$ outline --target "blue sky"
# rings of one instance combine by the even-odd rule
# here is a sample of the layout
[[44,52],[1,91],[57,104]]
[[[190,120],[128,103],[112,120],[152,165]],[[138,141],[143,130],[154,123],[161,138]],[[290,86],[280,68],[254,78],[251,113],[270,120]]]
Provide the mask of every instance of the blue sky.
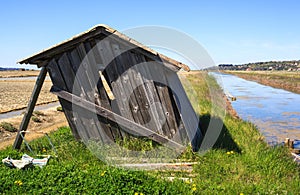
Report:
[[270,0],[260,1],[256,0],[248,1],[233,0],[163,1],[75,1],[60,1],[56,0],[42,1],[24,1],[10,0],[12,1],[1,1],[0,14],[1,33],[0,40],[0,67],[23,67],[16,65],[16,61],[62,41],[88,29],[97,24],[102,23],[107,24],[120,31],[139,26],[148,25],[156,25],[170,27],[186,33],[199,42],[207,51],[216,63],[231,63],[236,64],[260,61],[277,60],[300,60],[300,2],[290,0],[282,1]]

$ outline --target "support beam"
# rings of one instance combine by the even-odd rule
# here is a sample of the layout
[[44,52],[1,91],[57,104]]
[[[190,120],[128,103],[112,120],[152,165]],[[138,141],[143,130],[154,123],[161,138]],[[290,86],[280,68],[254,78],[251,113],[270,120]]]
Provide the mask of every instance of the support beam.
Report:
[[25,131],[26,131],[31,117],[36,103],[43,84],[47,73],[47,71],[46,67],[42,67],[42,68],[36,81],[32,94],[30,99],[25,113],[19,128],[15,141],[13,147],[15,149],[20,149],[23,140],[22,136],[23,138],[25,135]]
[[145,127],[113,112],[107,109],[88,101],[68,92],[61,89],[56,86],[52,86],[51,91],[53,93],[59,97],[68,101],[74,104],[92,112],[100,116],[112,121],[116,123],[122,127],[125,127],[122,129],[130,134],[143,136],[147,137],[152,140],[161,144],[165,144],[167,147],[172,148],[176,150],[181,150],[185,149],[185,147],[179,143],[176,142]]

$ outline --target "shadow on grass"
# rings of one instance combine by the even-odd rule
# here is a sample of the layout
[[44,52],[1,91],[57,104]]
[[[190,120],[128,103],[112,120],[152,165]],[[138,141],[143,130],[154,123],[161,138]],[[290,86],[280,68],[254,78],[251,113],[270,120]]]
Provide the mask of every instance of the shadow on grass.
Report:
[[[232,137],[227,128],[221,119],[217,117],[213,117],[208,114],[204,114],[206,115],[201,115],[199,118],[199,126],[204,137],[208,135],[208,130],[214,132],[209,132],[212,139],[210,140],[212,141],[217,140],[213,143],[211,143],[213,149],[222,149],[228,151],[234,151],[240,154],[241,150],[235,142]],[[200,145],[203,143],[203,139],[198,141],[197,142],[197,143],[195,147],[194,147],[196,151],[202,150],[209,149],[208,144],[206,144],[207,146]],[[222,127],[221,132],[216,128],[218,128]],[[212,136],[218,136],[217,138]]]

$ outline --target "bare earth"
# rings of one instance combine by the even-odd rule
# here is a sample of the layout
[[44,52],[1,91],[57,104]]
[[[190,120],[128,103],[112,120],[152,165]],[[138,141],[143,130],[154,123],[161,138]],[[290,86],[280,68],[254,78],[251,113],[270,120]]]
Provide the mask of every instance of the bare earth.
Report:
[[[39,73],[39,71],[0,71],[0,78],[14,78],[12,79],[0,79],[0,114],[6,112],[26,108],[34,87],[35,83],[35,79],[25,80],[19,80],[14,77],[20,77],[37,76]],[[42,131],[45,133],[55,130],[59,127],[67,125],[67,121],[66,120],[63,112],[56,111],[56,107],[44,111],[41,111],[46,115],[39,118],[43,121],[40,123],[36,123],[31,120],[29,124],[28,131],[31,132],[26,135],[26,140],[31,140],[44,135],[38,131]],[[52,85],[50,80],[45,80],[40,94],[38,99],[37,104],[45,104],[59,100],[57,98],[57,97],[49,92]],[[6,131],[0,132],[0,150],[10,145],[12,145],[17,134]],[[0,120],[0,123],[5,121],[11,123],[14,127],[19,128],[23,115],[12,118]]]
[[[0,80],[0,113],[2,113],[18,109],[26,108],[31,95],[35,84],[35,80]],[[49,92],[52,85],[51,81],[49,80],[45,80],[40,94],[37,103],[38,105],[56,101],[58,100],[57,97]]]
[[[26,134],[25,138],[27,141],[31,140],[44,136],[45,133],[50,133],[48,132],[54,131],[58,128],[67,125],[67,120],[66,120],[63,112],[56,111],[56,107],[43,111],[44,114],[44,116],[40,116],[40,119],[43,121],[38,123],[31,120],[30,121],[27,131],[30,132]],[[3,149],[7,147],[12,145],[16,137],[17,133],[12,133],[7,131],[4,131],[0,132],[0,149]],[[0,120],[0,123],[5,121],[11,123],[14,127],[18,128],[19,127],[23,117],[23,115],[21,115],[16,117],[7,119]]]

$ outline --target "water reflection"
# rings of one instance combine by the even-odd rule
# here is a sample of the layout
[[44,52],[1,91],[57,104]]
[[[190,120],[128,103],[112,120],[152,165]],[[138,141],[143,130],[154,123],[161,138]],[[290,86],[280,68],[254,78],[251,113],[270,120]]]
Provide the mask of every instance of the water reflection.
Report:
[[[17,110],[5,113],[0,114],[0,120],[10,118],[21,115],[26,111],[26,107],[25,109]],[[49,109],[50,108],[59,106],[61,104],[58,102],[52,102],[52,103],[40,105],[35,106],[35,110],[37,111]]]
[[227,91],[234,96],[237,97],[237,101],[232,102],[232,106],[237,112],[239,116],[245,120],[248,120],[255,124],[266,138],[266,141],[270,143],[281,142],[288,137],[292,139],[300,139],[300,95],[280,89],[278,89],[256,83],[257,82],[248,81],[232,75],[220,73],[209,73],[216,78],[219,84],[223,87],[224,91]]

